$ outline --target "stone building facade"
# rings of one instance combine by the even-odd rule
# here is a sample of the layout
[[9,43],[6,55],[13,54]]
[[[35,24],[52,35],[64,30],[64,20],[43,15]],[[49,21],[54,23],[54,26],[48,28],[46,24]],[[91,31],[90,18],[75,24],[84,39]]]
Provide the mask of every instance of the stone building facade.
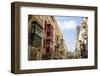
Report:
[[84,17],[81,23],[80,28],[79,36],[77,42],[78,40],[76,48],[77,50],[76,49],[77,55],[79,58],[87,58],[88,56],[88,18],[86,17]]
[[43,16],[29,15],[28,18],[28,54],[29,54],[28,56],[29,60],[42,60],[57,59],[62,59],[66,58],[66,50],[64,40],[58,26],[56,21],[54,17],[52,16]]

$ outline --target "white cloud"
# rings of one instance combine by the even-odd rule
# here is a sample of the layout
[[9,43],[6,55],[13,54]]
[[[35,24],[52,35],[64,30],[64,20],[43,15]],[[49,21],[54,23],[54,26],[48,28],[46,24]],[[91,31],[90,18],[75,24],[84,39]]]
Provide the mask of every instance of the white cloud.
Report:
[[66,30],[75,29],[77,24],[74,20],[70,20],[70,21],[67,22],[67,21],[60,22],[60,21],[57,22],[60,29],[62,30]]

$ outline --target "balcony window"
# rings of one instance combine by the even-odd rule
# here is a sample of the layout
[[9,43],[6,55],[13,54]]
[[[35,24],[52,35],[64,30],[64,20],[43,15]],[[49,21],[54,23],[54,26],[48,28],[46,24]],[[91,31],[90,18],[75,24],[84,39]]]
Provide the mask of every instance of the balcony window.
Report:
[[35,34],[32,34],[32,45],[35,46],[41,46],[41,44],[42,38]]
[[45,20],[45,29],[46,31],[47,22]]
[[50,40],[47,40],[46,43],[47,47],[50,47]]
[[32,24],[32,33],[35,33],[36,24]]
[[49,39],[53,39],[53,31],[51,29],[48,33],[47,31],[47,36],[51,38]]
[[50,53],[50,47],[47,47],[46,49],[46,53]]
[[40,36],[41,38],[42,34],[42,29],[38,23],[36,22],[32,22],[32,33],[34,33]]
[[43,44],[44,49],[45,48],[46,40],[44,38]]
[[42,37],[42,33],[41,29],[37,26],[35,29],[35,33],[41,37]]
[[36,22],[32,22],[32,33],[30,34],[31,36],[31,44],[34,46],[41,46],[42,36],[42,29],[38,23]]

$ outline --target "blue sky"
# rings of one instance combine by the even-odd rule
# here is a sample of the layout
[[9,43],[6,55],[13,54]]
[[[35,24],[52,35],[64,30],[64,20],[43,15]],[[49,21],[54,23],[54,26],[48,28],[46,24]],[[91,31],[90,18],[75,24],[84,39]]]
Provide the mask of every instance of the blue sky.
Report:
[[80,26],[81,20],[82,22],[82,17],[68,16],[55,16],[55,18],[61,31],[63,35],[63,37],[65,41],[65,43],[69,51],[73,52],[75,48],[75,30],[76,26]]

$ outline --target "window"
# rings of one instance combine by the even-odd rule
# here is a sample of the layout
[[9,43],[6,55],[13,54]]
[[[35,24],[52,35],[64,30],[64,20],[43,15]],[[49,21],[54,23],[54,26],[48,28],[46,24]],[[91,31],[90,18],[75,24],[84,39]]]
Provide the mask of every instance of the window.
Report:
[[48,46],[50,46],[50,40],[48,40],[46,41]]
[[33,22],[32,24],[32,33],[35,33],[35,30],[36,26]]
[[45,20],[45,29],[46,31],[47,22]]
[[48,23],[47,32],[47,36],[50,36],[53,40],[53,30],[51,25],[49,24]]
[[43,45],[44,49],[45,47],[46,40],[44,38]]
[[41,37],[42,37],[42,30],[37,26],[36,25],[35,33]]
[[46,49],[46,53],[50,53],[50,47],[47,47]]
[[42,37],[41,33],[42,35],[42,30],[38,23],[36,22],[32,22],[32,30],[31,37],[32,45],[35,46],[41,46]]
[[32,22],[32,33],[34,33],[40,36],[41,38],[42,34],[42,30],[40,26],[39,28],[39,24],[36,22]]
[[47,36],[50,36],[50,32],[47,32]]
[[37,46],[41,46],[41,44],[42,38],[35,34],[33,36],[32,43],[33,41],[32,45]]

